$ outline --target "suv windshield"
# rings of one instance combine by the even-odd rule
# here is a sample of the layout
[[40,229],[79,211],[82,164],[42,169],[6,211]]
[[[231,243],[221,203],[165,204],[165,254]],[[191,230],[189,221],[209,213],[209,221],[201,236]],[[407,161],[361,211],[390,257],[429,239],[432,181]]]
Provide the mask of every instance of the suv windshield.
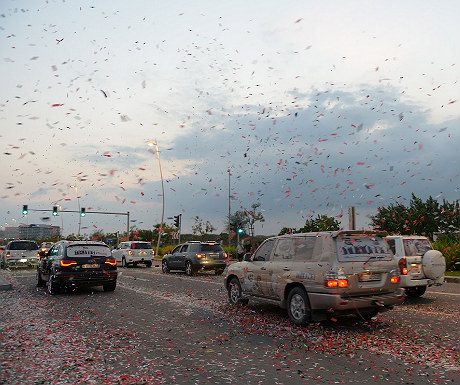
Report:
[[38,244],[35,242],[29,241],[31,242],[23,241],[21,242],[13,242],[9,245],[9,249],[12,250],[38,250]]
[[382,237],[369,237],[371,236],[361,237],[339,237],[337,240],[338,260],[342,262],[353,261],[365,261],[371,258],[386,259],[392,259],[392,254],[387,244]]
[[220,244],[202,244],[201,247],[201,251],[206,252],[219,252],[223,251],[222,246],[221,248]]
[[426,251],[431,250],[432,250],[432,247],[428,239],[421,238],[419,239],[404,239],[403,242],[404,247],[406,256],[416,256],[416,255],[420,256],[424,255]]

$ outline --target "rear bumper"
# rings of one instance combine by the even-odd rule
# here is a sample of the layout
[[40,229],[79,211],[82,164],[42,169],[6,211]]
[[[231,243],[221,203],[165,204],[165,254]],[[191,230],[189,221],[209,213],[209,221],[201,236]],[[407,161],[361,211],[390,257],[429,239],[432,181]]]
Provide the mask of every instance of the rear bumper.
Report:
[[7,267],[18,267],[16,268],[23,267],[27,268],[30,267],[35,267],[39,264],[39,259],[34,257],[35,258],[28,258],[24,257],[26,258],[18,258],[20,259],[14,258],[6,258],[5,261]]
[[108,271],[102,272],[86,272],[82,273],[64,272],[56,272],[54,276],[56,284],[63,286],[81,285],[94,286],[99,286],[108,283],[112,282],[116,282],[117,278],[117,272]]
[[226,268],[227,264],[223,261],[202,261],[204,262],[194,265],[194,269],[197,270],[216,270],[220,269],[224,270]]
[[398,288],[395,292],[384,294],[379,294],[366,296],[348,297],[343,297],[339,295],[335,295],[319,293],[308,293],[310,303],[312,310],[325,311],[340,314],[354,313],[358,310],[369,309],[378,309],[381,311],[403,303],[405,297],[403,288]]
[[444,282],[444,277],[442,277],[436,280],[428,279],[429,278],[417,279],[412,279],[410,276],[406,275],[401,275],[401,277],[400,286],[404,288],[408,287],[427,286],[438,285],[442,285]]

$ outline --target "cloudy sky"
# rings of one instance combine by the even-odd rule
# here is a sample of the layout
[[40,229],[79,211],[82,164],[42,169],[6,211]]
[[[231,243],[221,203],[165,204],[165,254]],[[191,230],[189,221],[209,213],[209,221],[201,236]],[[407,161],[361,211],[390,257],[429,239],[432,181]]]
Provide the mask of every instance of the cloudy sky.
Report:
[[[459,75],[460,71],[460,1],[368,1],[155,1],[4,0],[0,2],[0,121],[1,167],[0,220],[3,227],[27,223],[63,224],[65,234],[78,232],[78,215],[65,213],[53,218],[50,213],[30,211],[27,217],[20,215],[24,203],[32,209],[51,209],[54,204],[65,210],[78,210],[79,205],[89,211],[130,212],[131,226],[146,230],[161,221],[162,195],[161,178],[155,149],[148,146],[150,140],[158,144],[164,180],[165,219],[182,213],[183,232],[190,232],[196,216],[225,232],[229,203],[229,181],[232,212],[258,202],[266,221],[255,228],[257,234],[277,234],[282,227],[301,227],[306,220],[321,213],[338,218],[347,227],[347,207],[356,206],[358,227],[368,227],[370,215],[375,215],[378,207],[397,202],[408,204],[412,193],[424,200],[430,196],[451,201],[459,199],[460,127]],[[82,232],[126,230],[126,217],[90,214],[83,219]]]

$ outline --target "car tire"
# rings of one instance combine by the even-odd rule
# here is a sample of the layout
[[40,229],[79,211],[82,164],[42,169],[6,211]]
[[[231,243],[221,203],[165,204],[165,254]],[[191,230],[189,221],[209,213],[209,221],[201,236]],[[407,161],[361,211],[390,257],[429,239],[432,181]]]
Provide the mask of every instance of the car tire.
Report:
[[377,316],[379,312],[377,311],[379,310],[375,309],[374,310],[367,312],[358,313],[358,316],[362,317],[364,320],[369,321],[373,318]]
[[57,294],[59,291],[59,286],[56,282],[52,273],[50,271],[49,277],[47,283],[47,292],[51,295]]
[[293,323],[299,326],[302,326],[308,323],[311,319],[311,309],[308,297],[306,291],[302,288],[298,287],[294,287],[289,293],[287,300],[287,309],[289,317]]
[[187,276],[191,276],[194,275],[194,270],[191,262],[189,261],[187,261],[185,265],[185,272]]
[[240,303],[248,302],[243,300],[242,296],[242,292],[241,283],[240,285],[239,279],[234,277],[230,281],[228,285],[228,293],[229,303],[233,305],[242,304]]
[[106,292],[110,291],[114,291],[116,287],[116,282],[108,282],[110,283],[103,284],[103,290]]
[[165,260],[163,260],[162,263],[162,272],[165,274],[169,273],[170,271],[168,264],[169,263]]
[[125,258],[123,256],[122,260],[122,264],[120,265],[124,268],[128,268],[128,265]]
[[152,262],[149,262],[145,263],[145,264],[147,268],[151,268],[152,266]]
[[405,288],[406,295],[409,297],[416,298],[421,296],[425,293],[426,289],[426,286],[417,286],[413,287],[409,287]]
[[46,281],[41,278],[41,274],[39,269],[37,267],[36,275],[37,283],[37,287],[45,287],[46,285]]

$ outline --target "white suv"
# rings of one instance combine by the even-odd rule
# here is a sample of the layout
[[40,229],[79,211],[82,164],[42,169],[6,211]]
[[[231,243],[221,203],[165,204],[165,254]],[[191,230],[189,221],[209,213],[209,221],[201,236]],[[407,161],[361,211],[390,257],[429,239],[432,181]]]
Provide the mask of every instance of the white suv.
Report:
[[446,266],[445,259],[440,251],[434,250],[428,238],[423,236],[396,235],[394,236],[388,236],[385,238],[397,261],[398,261],[401,277],[401,287],[405,289],[407,295],[411,297],[419,297],[425,293],[427,286],[440,285],[444,282],[444,277]]
[[151,267],[155,256],[150,242],[140,241],[125,241],[127,242],[122,242],[117,246],[119,247],[111,252],[113,256],[122,267],[127,267],[130,265],[136,266],[138,264],[145,264],[146,267]]

